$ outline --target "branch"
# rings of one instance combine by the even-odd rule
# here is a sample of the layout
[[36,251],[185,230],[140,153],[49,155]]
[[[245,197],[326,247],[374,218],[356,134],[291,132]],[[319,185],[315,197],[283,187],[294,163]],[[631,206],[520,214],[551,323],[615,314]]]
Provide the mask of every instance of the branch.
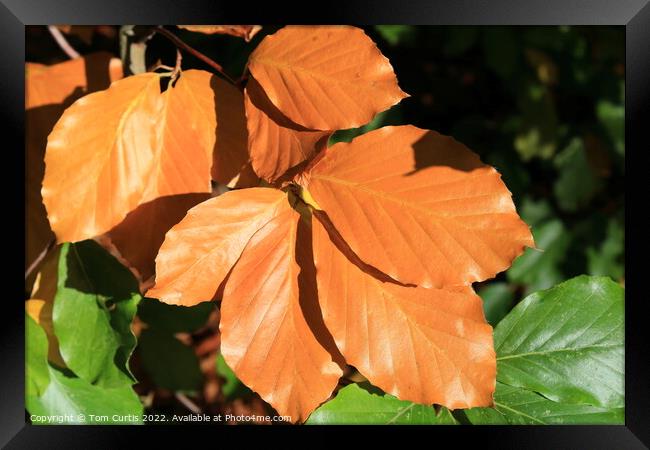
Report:
[[237,85],[236,81],[226,74],[221,65],[197,50],[191,47],[172,33],[160,26],[158,26],[153,30],[156,32],[167,38],[179,48],[191,54],[205,63],[217,71],[233,84]]
[[81,56],[68,42],[61,32],[56,26],[52,25],[48,25],[47,27],[50,33],[62,51],[71,59],[75,59]]

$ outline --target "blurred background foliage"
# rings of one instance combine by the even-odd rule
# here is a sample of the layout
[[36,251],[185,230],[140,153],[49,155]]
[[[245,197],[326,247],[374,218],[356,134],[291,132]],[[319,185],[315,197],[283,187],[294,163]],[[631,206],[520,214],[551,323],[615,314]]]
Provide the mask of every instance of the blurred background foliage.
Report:
[[[529,249],[506,271],[492,280],[474,285],[484,300],[487,319],[494,326],[526,295],[581,274],[606,275],[624,285],[624,98],[625,36],[623,27],[516,26],[504,27],[383,25],[363,28],[394,66],[401,88],[411,96],[360,129],[338,131],[330,142],[347,141],[362,133],[386,125],[411,124],[455,137],[480,155],[483,161],[497,167],[511,192],[520,215],[532,227],[538,249]],[[178,308],[145,298],[140,303],[135,328],[140,340],[131,364],[139,384],[135,387],[149,412],[174,412],[180,407],[212,412],[264,413],[272,410],[238,381],[219,354],[218,311],[211,302],[192,308]],[[227,73],[236,78],[243,74],[248,56],[265,35],[274,33],[278,27],[265,26],[250,43],[228,35],[205,35],[174,28],[173,32],[183,40],[222,65]],[[67,39],[82,54],[103,50],[119,55],[119,27],[96,27],[93,33],[70,34]],[[49,64],[67,60],[44,27],[28,27],[26,60]],[[147,42],[146,58],[148,67],[175,63],[176,49],[163,37],[156,35]],[[185,52],[182,67],[209,70],[203,63]]]

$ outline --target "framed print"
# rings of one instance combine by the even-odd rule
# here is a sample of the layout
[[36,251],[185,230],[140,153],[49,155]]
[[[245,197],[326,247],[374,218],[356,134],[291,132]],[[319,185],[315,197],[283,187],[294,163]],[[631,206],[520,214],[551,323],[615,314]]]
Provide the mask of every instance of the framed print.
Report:
[[304,16],[268,8],[251,11],[221,2],[2,1],[1,15],[5,32],[2,94],[6,127],[24,153],[13,152],[5,200],[24,212],[24,244],[23,305],[13,300],[3,339],[5,412],[0,423],[3,444],[15,449],[50,442],[60,446],[113,448],[153,429],[163,438],[186,426],[194,433],[238,433],[242,426],[264,433],[327,434],[330,428],[372,429],[373,434],[425,432],[498,448],[647,448],[650,405],[647,338],[640,298],[642,264],[625,264],[643,256],[643,217],[632,206],[644,202],[646,186],[626,183],[626,175],[643,169],[650,9],[646,1],[419,2],[365,6],[358,2]]

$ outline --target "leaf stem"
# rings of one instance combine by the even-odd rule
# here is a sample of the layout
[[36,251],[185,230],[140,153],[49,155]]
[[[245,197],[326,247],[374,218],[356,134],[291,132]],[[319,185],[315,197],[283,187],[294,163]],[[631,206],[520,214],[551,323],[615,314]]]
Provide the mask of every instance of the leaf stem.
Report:
[[52,238],[46,245],[36,258],[31,264],[25,272],[25,281],[32,273],[40,264],[49,252],[54,247],[56,243],[56,239]]
[[205,63],[214,69],[226,78],[230,82],[235,85],[238,83],[230,77],[223,69],[222,66],[207,56],[195,49],[191,47],[171,32],[161,26],[157,26],[154,31],[170,40],[175,45],[179,48],[191,54]]

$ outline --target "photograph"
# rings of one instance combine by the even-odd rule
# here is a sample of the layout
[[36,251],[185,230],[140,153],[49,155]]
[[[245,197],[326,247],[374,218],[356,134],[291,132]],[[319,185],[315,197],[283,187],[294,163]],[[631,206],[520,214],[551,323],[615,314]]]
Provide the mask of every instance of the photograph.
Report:
[[463,426],[626,425],[625,268],[626,27],[622,25],[72,25],[52,24],[24,26],[25,228],[24,322],[25,326],[25,421],[31,425],[450,425]]

